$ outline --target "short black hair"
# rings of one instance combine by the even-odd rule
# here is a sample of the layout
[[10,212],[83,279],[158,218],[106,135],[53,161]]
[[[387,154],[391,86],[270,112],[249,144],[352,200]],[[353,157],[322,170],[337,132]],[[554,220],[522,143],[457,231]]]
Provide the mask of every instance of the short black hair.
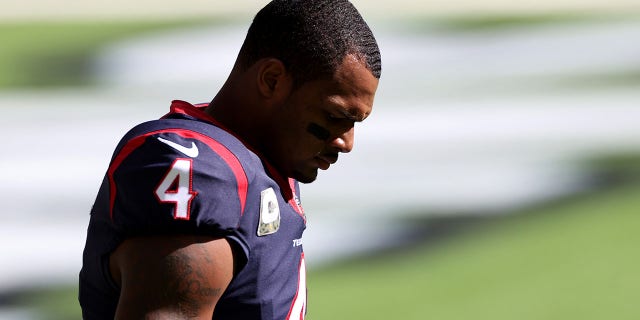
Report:
[[281,60],[292,75],[296,86],[308,81],[332,75],[348,54],[353,54],[363,61],[374,76],[379,79],[381,74],[381,60],[379,47],[371,30],[355,7],[348,0],[273,0],[259,11],[253,20],[239,54],[239,63],[248,68],[260,59],[272,57]]

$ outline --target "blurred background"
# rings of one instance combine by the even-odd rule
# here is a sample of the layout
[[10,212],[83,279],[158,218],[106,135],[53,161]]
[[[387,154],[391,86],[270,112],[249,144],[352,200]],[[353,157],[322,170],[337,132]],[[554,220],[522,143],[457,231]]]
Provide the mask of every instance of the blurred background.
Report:
[[[375,32],[383,55],[383,73],[372,116],[356,128],[356,149],[313,184],[303,186],[303,202],[310,222],[304,240],[310,268],[308,319],[639,319],[640,268],[640,108],[640,2],[629,0],[545,0],[529,3],[502,0],[468,1],[358,1],[353,1]],[[174,1],[160,5],[155,1],[0,0],[0,136],[4,137],[0,160],[0,218],[0,319],[80,319],[77,301],[77,279],[90,208],[117,141],[133,125],[165,114],[172,99],[209,102],[228,75],[252,17],[268,1]]]

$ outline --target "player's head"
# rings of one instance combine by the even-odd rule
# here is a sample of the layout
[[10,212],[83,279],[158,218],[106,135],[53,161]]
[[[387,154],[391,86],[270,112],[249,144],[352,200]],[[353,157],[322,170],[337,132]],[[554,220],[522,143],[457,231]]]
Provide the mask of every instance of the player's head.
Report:
[[267,158],[281,173],[306,183],[316,180],[318,169],[326,169],[337,160],[339,153],[349,152],[353,148],[355,123],[363,120],[370,114],[381,71],[381,62],[379,48],[370,29],[354,6],[346,0],[274,0],[261,10],[254,19],[240,52],[236,66],[245,76],[245,88],[258,88],[258,98],[251,100],[257,107],[251,109],[251,128],[246,135],[250,136],[251,144]]
[[307,81],[331,75],[341,63],[347,54],[357,55],[376,78],[380,78],[381,70],[381,61],[379,48],[372,32],[355,7],[348,0],[274,0],[265,6],[255,17],[249,29],[239,55],[239,62],[242,66],[249,67],[262,58],[277,58],[282,62],[293,77],[296,87]]

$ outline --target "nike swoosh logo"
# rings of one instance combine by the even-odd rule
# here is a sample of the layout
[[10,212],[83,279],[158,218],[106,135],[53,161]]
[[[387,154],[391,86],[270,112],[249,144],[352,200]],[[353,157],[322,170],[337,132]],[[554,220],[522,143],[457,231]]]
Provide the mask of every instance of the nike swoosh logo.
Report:
[[198,156],[199,155],[199,151],[195,143],[195,142],[192,141],[190,147],[186,147],[172,141],[164,139],[160,137],[156,138],[161,142],[164,143],[178,151],[192,158],[194,158]]

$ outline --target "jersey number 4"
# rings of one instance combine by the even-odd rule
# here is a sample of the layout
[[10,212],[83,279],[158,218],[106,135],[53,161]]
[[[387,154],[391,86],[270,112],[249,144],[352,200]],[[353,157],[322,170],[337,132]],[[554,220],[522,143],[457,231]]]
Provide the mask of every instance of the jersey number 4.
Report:
[[192,189],[193,173],[193,159],[178,158],[174,162],[156,189],[155,193],[159,201],[163,203],[172,203],[174,206],[174,219],[187,220],[190,218],[190,210],[191,202],[197,193]]
[[305,318],[307,302],[306,279],[306,267],[304,255],[304,251],[301,255],[301,258],[299,266],[299,275],[298,288],[290,309],[289,313],[286,319],[289,320],[304,320]]

